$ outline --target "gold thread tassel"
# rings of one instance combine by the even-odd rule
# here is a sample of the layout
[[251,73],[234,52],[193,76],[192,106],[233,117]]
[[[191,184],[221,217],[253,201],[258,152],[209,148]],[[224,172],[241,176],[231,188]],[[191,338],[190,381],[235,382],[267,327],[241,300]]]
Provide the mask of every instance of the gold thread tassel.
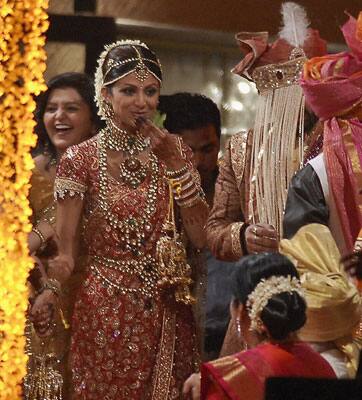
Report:
[[35,362],[36,366],[33,372],[27,374],[24,380],[25,396],[26,400],[62,400],[63,396],[62,397],[63,378],[60,372],[59,373],[53,365],[58,362],[55,354],[49,353],[37,356]]

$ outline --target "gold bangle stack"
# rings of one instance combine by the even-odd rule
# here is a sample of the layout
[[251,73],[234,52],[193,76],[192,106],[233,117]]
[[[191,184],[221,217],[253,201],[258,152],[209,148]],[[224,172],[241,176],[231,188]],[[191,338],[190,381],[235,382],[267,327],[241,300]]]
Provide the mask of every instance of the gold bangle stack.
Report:
[[198,190],[194,180],[191,174],[187,165],[186,165],[178,170],[172,171],[166,171],[166,176],[169,180],[174,198],[179,207],[184,208],[188,208],[194,206],[198,202],[200,198],[200,194]]
[[190,172],[188,171],[177,179],[170,179],[173,194],[177,204],[182,208],[186,208],[191,207],[196,204],[200,197],[199,192]]

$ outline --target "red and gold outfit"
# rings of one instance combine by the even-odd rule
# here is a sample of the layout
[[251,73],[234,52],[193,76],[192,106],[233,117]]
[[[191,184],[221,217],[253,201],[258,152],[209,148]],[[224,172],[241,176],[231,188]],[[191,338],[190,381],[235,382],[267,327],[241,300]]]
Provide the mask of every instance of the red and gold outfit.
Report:
[[[81,257],[77,262],[77,267],[72,276],[66,283],[59,298],[58,306],[55,312],[55,325],[50,335],[45,338],[38,335],[35,329],[28,319],[26,330],[27,339],[26,352],[29,357],[27,368],[27,374],[24,380],[24,395],[26,399],[37,399],[44,398],[40,391],[44,389],[47,393],[49,399],[69,399],[70,374],[67,367],[70,343],[70,334],[65,325],[70,319],[73,311],[75,294],[83,277]],[[31,222],[35,225],[42,221],[46,222],[54,227],[55,221],[54,183],[49,174],[46,174],[36,167],[32,174],[29,198],[33,213]],[[52,244],[43,251],[38,251],[37,255],[43,264],[42,272],[37,268],[32,271],[29,280],[30,298],[35,298],[38,288],[42,286],[49,260],[54,253]],[[58,310],[62,309],[63,321]]]
[[268,377],[284,377],[336,378],[332,369],[324,359],[308,345],[301,342],[291,342],[284,344],[274,344],[268,343],[260,345],[250,350],[245,351],[210,362],[203,365],[201,371],[201,400],[226,400],[230,399],[235,400],[243,399],[254,400],[264,399],[264,388],[265,382]]
[[[169,189],[165,174],[165,165],[156,159],[155,169],[149,168],[145,179],[135,190],[114,178],[107,170],[107,205],[118,221],[128,221],[122,230],[105,217],[100,198],[100,134],[90,140],[67,150],[58,168],[55,190],[59,202],[65,196],[82,196],[84,203],[83,215],[84,219],[83,246],[87,256],[87,275],[77,297],[72,323],[71,366],[73,377],[74,399],[178,399],[185,379],[193,372],[196,361],[194,322],[190,306],[176,302],[173,292],[162,289],[157,285],[158,275],[156,257],[156,247],[162,233],[162,226],[167,216],[169,203]],[[132,224],[143,220],[142,236],[133,237]],[[134,241],[140,240],[140,247],[128,247]],[[186,160],[190,166],[189,151]]]

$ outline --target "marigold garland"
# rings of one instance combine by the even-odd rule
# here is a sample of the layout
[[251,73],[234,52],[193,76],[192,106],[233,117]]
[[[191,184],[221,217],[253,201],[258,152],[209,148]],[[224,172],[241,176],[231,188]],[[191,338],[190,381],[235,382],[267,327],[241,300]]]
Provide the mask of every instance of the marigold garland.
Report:
[[29,151],[36,144],[36,137],[33,132],[35,124],[33,117],[35,106],[33,96],[45,89],[43,74],[45,70],[45,32],[48,27],[47,12],[48,0],[0,0],[0,154],[0,399],[13,400],[21,398],[21,382],[26,370],[26,357],[24,353],[25,340],[24,336],[25,318],[28,296],[26,281],[29,271],[32,267],[32,260],[28,254],[27,236],[31,228],[29,217],[31,213],[28,201],[29,184],[33,162]]

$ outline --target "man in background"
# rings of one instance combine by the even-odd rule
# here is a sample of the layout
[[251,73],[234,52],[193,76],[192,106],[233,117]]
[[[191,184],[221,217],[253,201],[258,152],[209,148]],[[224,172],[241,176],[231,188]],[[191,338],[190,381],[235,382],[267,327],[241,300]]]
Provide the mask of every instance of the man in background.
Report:
[[[200,94],[182,93],[177,93],[173,95],[165,95],[160,97],[159,112],[166,114],[164,126],[169,132],[180,135],[184,142],[193,150],[193,159],[201,178],[201,182],[208,204],[212,208],[216,180],[218,173],[218,154],[220,150],[221,122],[219,109],[212,100]],[[230,276],[235,263],[222,262],[215,259],[207,249],[205,253],[207,268],[206,315],[205,321],[204,358],[210,360],[218,357],[226,331],[229,319],[229,304],[231,299],[230,284]]]

